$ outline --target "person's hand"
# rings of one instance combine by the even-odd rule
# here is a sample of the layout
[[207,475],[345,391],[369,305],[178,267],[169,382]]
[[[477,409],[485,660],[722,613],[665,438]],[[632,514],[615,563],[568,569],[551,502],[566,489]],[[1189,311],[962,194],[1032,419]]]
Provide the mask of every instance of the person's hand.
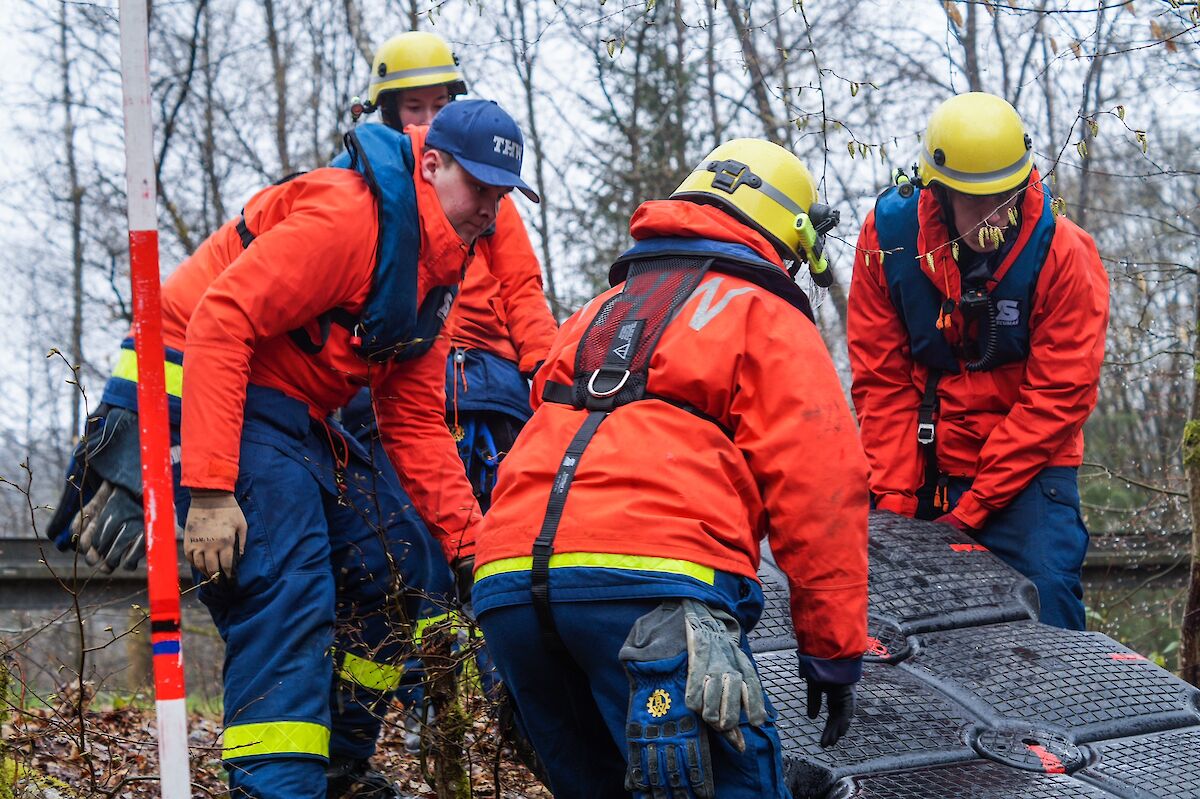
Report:
[[245,517],[233,493],[228,491],[192,490],[192,499],[185,526],[184,552],[191,565],[207,577],[223,576],[230,578],[234,577],[237,560],[244,551],[246,534],[248,529]]
[[946,524],[963,533],[970,534],[974,533],[975,529],[970,526],[951,511],[941,516],[935,520],[937,523]]
[[855,710],[855,684],[847,685],[823,682],[807,677],[807,714],[809,719],[816,719],[820,713],[823,697],[827,699],[828,717],[820,741],[821,746],[826,748],[834,745],[849,729]]

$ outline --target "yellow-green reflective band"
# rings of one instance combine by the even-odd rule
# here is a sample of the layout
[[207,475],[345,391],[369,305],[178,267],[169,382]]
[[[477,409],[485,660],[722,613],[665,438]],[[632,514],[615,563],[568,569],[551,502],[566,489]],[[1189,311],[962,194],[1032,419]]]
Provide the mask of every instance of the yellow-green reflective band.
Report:
[[425,618],[418,619],[414,625],[413,638],[414,643],[420,644],[427,629],[432,626],[447,621],[457,624],[458,618],[456,612],[449,612]]
[[[710,585],[715,583],[715,570],[689,561],[660,557],[577,552],[552,555],[549,562],[549,568],[591,567],[677,574],[693,578]],[[475,581],[497,574],[531,570],[532,556],[503,559],[487,563],[475,571]]]
[[244,757],[286,754],[298,754],[328,757],[330,729],[317,723],[292,721],[269,722],[234,725],[225,728],[222,757],[225,761]]
[[338,675],[343,681],[361,686],[381,693],[395,690],[399,686],[405,670],[402,666],[396,666],[372,661],[350,653],[344,653]]
[[[132,350],[121,349],[117,364],[111,376],[135,382],[138,380],[138,368],[136,352]],[[171,396],[182,397],[183,366],[164,360],[165,382],[167,393]]]

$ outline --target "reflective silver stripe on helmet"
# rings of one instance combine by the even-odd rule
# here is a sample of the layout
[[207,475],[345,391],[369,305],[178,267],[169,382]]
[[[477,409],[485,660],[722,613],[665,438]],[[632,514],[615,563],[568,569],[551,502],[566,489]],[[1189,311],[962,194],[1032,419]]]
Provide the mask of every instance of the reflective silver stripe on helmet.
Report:
[[[373,77],[370,83],[372,87],[380,84],[397,80],[416,78],[446,73],[454,75],[456,71],[453,66],[444,65],[442,66],[415,68],[390,72],[381,77]],[[453,82],[462,81],[461,77],[456,75],[446,82]]]
[[[763,179],[747,167],[743,175],[748,175],[758,179],[761,185],[757,187],[742,183],[735,187],[734,192],[745,184],[751,191],[759,191],[796,216],[805,213],[805,209],[779,189]],[[712,175],[714,171],[708,167],[721,162],[711,161],[702,164],[689,175],[689,180],[692,175]]]
[[805,209],[773,185],[762,179],[762,184],[757,190],[773,200],[792,214],[798,216],[803,213],[805,213]]
[[1009,177],[1023,170],[1029,163],[1032,157],[1032,151],[1026,150],[1018,161],[1007,167],[985,173],[970,173],[956,170],[944,165],[938,165],[926,146],[924,154],[925,160],[937,171],[949,178],[966,183],[984,183]]

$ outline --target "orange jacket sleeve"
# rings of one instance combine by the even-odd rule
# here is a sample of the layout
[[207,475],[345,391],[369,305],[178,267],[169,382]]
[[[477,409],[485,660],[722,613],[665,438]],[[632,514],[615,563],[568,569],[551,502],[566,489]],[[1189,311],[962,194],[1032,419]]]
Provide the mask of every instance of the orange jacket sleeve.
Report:
[[[751,326],[754,346],[746,346],[736,383],[741,387],[731,403],[735,440],[757,481],[766,511],[770,547],[790,584],[792,617],[801,655],[824,660],[858,662],[866,648],[868,491],[867,466],[852,416],[830,356],[814,325],[781,302],[774,302],[774,314]],[[853,682],[857,675],[838,681]]]
[[924,456],[917,441],[917,424],[921,395],[913,381],[914,366],[907,334],[891,300],[886,283],[873,213],[868,216],[859,238],[850,289],[847,324],[848,348],[852,374],[852,397],[860,426],[862,442],[870,468],[870,486],[878,508],[912,516],[917,510],[916,491],[924,482]]
[[[283,195],[291,195],[291,208],[277,223],[265,230],[218,275],[201,298],[189,322],[186,335],[182,419],[182,484],[189,487],[232,490],[237,480],[245,397],[255,343],[300,327],[331,308],[363,294],[371,279],[377,227],[374,201],[361,178],[336,175],[344,170],[319,170],[294,181],[264,190],[247,204],[247,219],[253,231],[256,217],[252,210],[257,203],[268,204]],[[191,258],[215,258],[211,237]]]
[[1095,406],[1109,313],[1109,289],[1107,275],[1092,239],[1070,221],[1060,217],[1048,256],[1039,276],[1030,320],[1030,351],[1017,403],[993,430],[980,453],[975,480],[953,512],[973,528],[983,527],[989,512],[1005,507],[1037,474],[1064,443],[1079,432]]
[[449,347],[449,339],[440,335],[432,348],[422,357],[386,367],[371,387],[375,413],[384,447],[417,511],[441,545],[448,563],[473,554],[476,526],[482,517],[445,420],[445,373]]
[[527,373],[545,360],[558,326],[549,308],[544,292],[540,265],[534,252],[524,223],[512,199],[506,196],[500,204],[495,233],[489,240],[488,265],[499,284],[511,341],[517,352],[519,369]]

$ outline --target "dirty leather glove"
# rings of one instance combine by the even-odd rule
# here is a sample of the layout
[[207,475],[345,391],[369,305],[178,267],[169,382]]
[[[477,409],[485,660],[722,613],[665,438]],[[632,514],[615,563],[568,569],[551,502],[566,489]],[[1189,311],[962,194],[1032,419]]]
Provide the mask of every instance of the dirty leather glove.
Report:
[[87,563],[107,574],[120,566],[133,571],[144,556],[144,513],[141,499],[125,488],[106,480],[71,524],[72,536],[78,540],[77,550],[83,553]]
[[822,747],[832,747],[848,731],[855,709],[855,684],[846,685],[819,681],[809,677],[807,681],[807,714],[809,719],[816,719],[819,715],[822,703],[822,697],[826,697],[828,702],[828,717],[820,741]]
[[739,725],[743,709],[751,726],[761,726],[767,719],[763,690],[753,662],[739,647],[740,629],[733,617],[721,610],[714,610],[697,600],[685,599],[681,603],[684,613],[688,658],[688,669],[685,698],[688,707],[700,715],[703,721],[718,731],[740,752],[745,752],[745,741]]
[[618,654],[630,683],[630,696],[626,724],[627,769],[624,786],[637,799],[714,799],[715,793],[709,738],[699,717],[682,699],[688,670],[688,657],[682,608],[677,600],[667,600],[635,622]]
[[185,527],[184,552],[191,565],[207,577],[224,576],[231,579],[234,575],[237,560],[244,551],[247,528],[246,519],[233,493],[228,491],[207,491],[193,490]]
[[977,531],[971,527],[967,523],[958,517],[952,511],[944,514],[935,520],[937,523],[949,525],[962,533],[971,534]]

